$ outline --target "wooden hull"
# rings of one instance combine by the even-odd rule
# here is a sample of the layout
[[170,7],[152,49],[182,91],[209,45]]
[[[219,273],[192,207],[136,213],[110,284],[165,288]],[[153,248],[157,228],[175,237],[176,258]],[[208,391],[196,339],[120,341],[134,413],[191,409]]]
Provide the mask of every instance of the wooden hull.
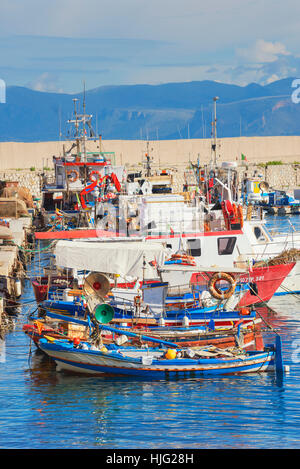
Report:
[[[242,314],[242,311],[208,311],[197,307],[196,309],[187,311],[179,310],[169,311],[164,319],[166,327],[175,327],[182,326],[185,317],[187,317],[189,321],[189,326],[199,326],[206,327],[210,324],[212,330],[213,326],[215,329],[236,327],[241,323],[246,326],[252,326],[261,323],[261,319],[257,316],[255,311],[247,311],[247,314]],[[153,321],[153,317],[143,316],[135,317],[122,311],[115,310],[115,318],[110,322],[120,322],[129,326],[137,319],[139,323],[142,326],[148,327]],[[64,311],[58,309],[50,310],[47,309],[46,314],[48,317],[59,320],[74,321],[88,326],[88,321],[81,316],[76,317],[75,314],[68,314]],[[159,322],[157,318],[156,322],[157,326]]]
[[58,342],[51,343],[44,339],[40,340],[40,348],[57,363],[58,370],[61,370],[90,375],[97,375],[101,376],[107,374],[134,376],[149,379],[159,379],[201,377],[215,375],[226,375],[246,373],[261,372],[275,369],[275,350],[270,350],[263,352],[249,352],[237,357],[231,357],[195,359],[177,358],[169,360],[159,357],[154,352],[148,351],[142,352],[137,349],[136,357],[129,357],[127,352],[122,351],[106,352],[76,349],[72,345]]
[[[195,337],[195,334],[186,334],[185,337],[181,337],[161,334],[157,335],[154,331],[146,331],[139,329],[139,332],[150,337],[159,338],[176,344],[180,347],[199,347],[209,345],[213,345],[221,349],[238,346],[245,349],[263,350],[263,341],[261,333],[259,330],[248,330],[240,332],[239,336],[237,336],[237,331],[229,329],[218,333],[202,333]],[[39,341],[46,336],[56,339],[60,339],[65,336],[60,332],[46,325],[40,331],[35,324],[28,324],[23,326],[23,330],[33,341],[38,348],[39,346]],[[75,334],[71,331],[65,338],[73,340],[75,336],[83,341],[87,339],[85,328],[83,326],[81,333],[79,331]],[[112,343],[113,339],[112,335],[103,335],[103,343],[106,344]],[[130,344],[136,344],[139,340],[132,340]],[[133,333],[137,331],[132,328]],[[126,335],[126,330],[124,330],[124,335]]]

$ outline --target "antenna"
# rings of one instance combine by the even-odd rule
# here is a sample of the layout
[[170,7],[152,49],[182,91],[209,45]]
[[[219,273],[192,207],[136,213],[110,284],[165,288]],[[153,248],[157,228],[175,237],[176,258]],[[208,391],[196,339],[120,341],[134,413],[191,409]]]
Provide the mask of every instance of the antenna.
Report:
[[217,125],[216,108],[216,103],[219,98],[220,97],[215,97],[213,98],[214,104],[214,119],[212,123],[212,135],[213,137],[212,150],[214,154],[214,160],[213,162],[216,167],[217,151],[217,130],[216,123]]
[[[73,98],[74,108],[75,121],[73,121],[73,122],[75,126],[75,137],[77,138],[79,134],[79,126],[78,117],[77,108],[76,104],[78,100],[78,98]],[[68,122],[72,122],[71,120]]]
[[61,141],[62,134],[61,123],[61,106],[59,105],[58,111],[59,127],[59,141]]
[[86,108],[86,92],[85,85],[85,81],[83,81],[83,114],[85,114]]

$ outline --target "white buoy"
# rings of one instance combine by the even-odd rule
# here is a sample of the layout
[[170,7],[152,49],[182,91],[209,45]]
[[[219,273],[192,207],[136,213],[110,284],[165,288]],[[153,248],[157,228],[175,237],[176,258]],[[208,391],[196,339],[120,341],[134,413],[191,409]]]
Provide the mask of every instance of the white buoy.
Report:
[[164,327],[165,325],[165,321],[163,317],[160,317],[158,321],[158,323],[160,327]]
[[182,326],[185,327],[189,327],[189,318],[185,315],[182,320]]
[[15,295],[17,298],[21,296],[22,292],[21,280],[20,279],[16,279],[15,282]]
[[63,301],[70,302],[74,301],[73,300],[73,298],[69,295],[68,294],[71,289],[70,288],[66,288],[65,290],[64,288],[63,295]]

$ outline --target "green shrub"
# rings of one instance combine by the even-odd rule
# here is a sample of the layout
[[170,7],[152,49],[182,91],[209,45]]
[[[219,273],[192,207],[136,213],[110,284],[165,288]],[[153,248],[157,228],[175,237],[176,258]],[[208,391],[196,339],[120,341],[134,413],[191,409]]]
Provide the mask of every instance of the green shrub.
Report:
[[283,164],[281,160],[277,161],[277,160],[273,161],[268,161],[266,164],[266,166],[271,165],[281,165]]

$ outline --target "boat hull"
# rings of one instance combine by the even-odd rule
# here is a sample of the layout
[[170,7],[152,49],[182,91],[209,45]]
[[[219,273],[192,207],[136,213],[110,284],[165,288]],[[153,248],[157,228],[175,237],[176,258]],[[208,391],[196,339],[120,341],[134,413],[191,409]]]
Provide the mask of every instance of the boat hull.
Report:
[[255,268],[246,275],[240,277],[240,283],[255,283],[257,288],[257,294],[251,294],[251,291],[247,291],[239,302],[238,307],[249,306],[263,302],[268,302],[276,292],[294,267],[295,263],[291,263],[287,264],[280,264],[272,266],[261,267]]
[[[211,345],[216,346],[221,349],[238,346],[245,349],[252,348],[256,350],[263,350],[263,338],[260,330],[246,330],[238,333],[237,330],[231,329],[217,333],[208,332],[200,333],[196,335],[191,333],[180,336],[180,332],[176,335],[166,335],[162,334],[158,335],[156,331],[145,331],[140,329],[137,331],[147,336],[170,341],[178,345],[178,347],[195,347]],[[39,348],[39,341],[46,336],[56,339],[61,339],[63,334],[56,330],[46,325],[39,329],[35,324],[27,324],[23,326],[23,330],[35,344]],[[103,335],[102,338],[104,345],[113,342],[113,335]],[[82,340],[86,340],[86,333],[85,330],[80,333],[76,332],[76,336]],[[67,338],[73,341],[74,335],[70,334]],[[124,330],[124,335],[126,335],[126,330]],[[133,345],[136,341],[132,340]],[[134,328],[131,332],[135,332]]]
[[275,365],[274,366],[275,351],[257,352],[253,352],[243,358],[221,359],[200,359],[198,360],[190,359],[160,360],[154,359],[152,364],[148,364],[140,363],[136,360],[127,360],[120,354],[114,353],[114,355],[107,353],[71,349],[67,350],[62,346],[55,344],[49,343],[44,338],[40,344],[40,348],[50,357],[55,361],[59,370],[91,375],[103,375],[107,374],[136,376],[144,378],[181,378],[198,377],[213,375],[228,375],[245,373],[262,372],[269,370],[274,371]]

